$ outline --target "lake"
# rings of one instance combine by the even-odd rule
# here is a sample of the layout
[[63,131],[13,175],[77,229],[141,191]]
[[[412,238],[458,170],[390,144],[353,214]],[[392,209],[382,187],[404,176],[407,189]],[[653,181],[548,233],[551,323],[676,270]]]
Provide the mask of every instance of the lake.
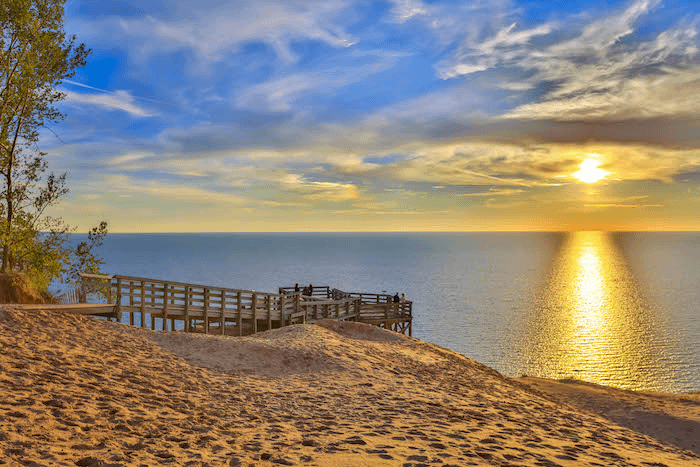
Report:
[[299,284],[329,285],[347,291],[403,293],[414,302],[413,337],[451,349],[491,367],[508,376],[526,375],[555,378],[572,378],[629,389],[681,392],[700,390],[700,233],[615,233],[584,231],[568,233],[449,233],[109,234],[99,253],[106,259],[105,272],[110,273],[270,292],[276,292],[278,287]]

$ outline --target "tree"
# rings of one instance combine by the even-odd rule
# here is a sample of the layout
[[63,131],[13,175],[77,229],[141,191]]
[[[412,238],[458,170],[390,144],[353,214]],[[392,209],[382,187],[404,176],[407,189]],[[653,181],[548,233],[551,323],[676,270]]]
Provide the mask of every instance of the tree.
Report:
[[[17,271],[33,271],[38,285],[46,285],[63,271],[70,270],[71,252],[64,247],[70,229],[62,220],[46,215],[47,208],[54,205],[68,192],[65,175],[45,174],[47,170],[46,154],[38,149],[39,130],[47,124],[61,120],[64,116],[54,105],[66,96],[55,88],[65,79],[74,76],[76,69],[84,66],[90,51],[84,44],[76,45],[74,36],[67,36],[64,30],[64,0],[0,0],[0,178],[2,185],[0,196],[0,272]],[[106,225],[97,228],[106,233]]]
[[70,257],[65,275],[68,282],[77,283],[80,279],[80,273],[96,274],[100,274],[100,268],[104,263],[102,258],[95,256],[94,249],[102,245],[107,232],[107,223],[103,220],[97,227],[93,227],[88,233],[88,240],[78,243],[76,247],[70,252]]

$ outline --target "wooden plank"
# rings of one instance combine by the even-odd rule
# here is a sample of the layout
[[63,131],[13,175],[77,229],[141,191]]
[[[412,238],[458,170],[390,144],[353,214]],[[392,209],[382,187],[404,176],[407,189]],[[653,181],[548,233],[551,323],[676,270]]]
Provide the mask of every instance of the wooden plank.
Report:
[[209,323],[208,308],[209,302],[208,304],[209,296],[209,290],[208,288],[204,288],[204,306],[203,310],[204,322],[204,333],[207,334],[209,333]]
[[190,294],[190,287],[186,285],[185,290],[184,313],[184,322],[185,320],[184,326],[185,332],[191,332],[190,326],[191,326],[189,314]]
[[114,309],[117,322],[120,322],[121,320],[121,280],[117,279],[117,301],[116,305]]
[[252,297],[252,301],[251,305],[253,314],[253,332],[257,334],[257,294],[253,293]]
[[107,275],[101,274],[81,273],[80,272],[80,276],[86,278],[99,279],[106,280],[110,280],[116,276]]
[[[142,280],[141,282],[140,293],[140,325],[143,329],[145,326],[145,284]],[[132,311],[132,317],[134,313]]]
[[279,298],[280,318],[280,327],[286,326],[285,325],[286,302],[286,296],[282,294]]
[[[151,286],[151,307],[155,307],[156,303],[155,296],[155,284],[151,283],[150,288]],[[151,330],[155,330],[155,316],[153,312],[153,310],[150,314],[151,328]]]
[[220,320],[221,334],[224,335],[225,333],[225,306],[226,300],[225,293],[222,289],[221,294],[221,316]]
[[[123,280],[146,280],[154,284],[163,284],[166,282],[172,286],[176,286],[183,287],[187,286],[204,289],[205,288],[209,288],[209,286],[200,284],[196,284],[172,281],[161,280],[157,279],[152,279],[130,276],[119,275],[115,275],[114,278],[120,278]],[[244,293],[251,294],[256,291],[230,288],[216,288],[219,289],[234,293],[240,292]],[[267,292],[257,292],[258,295],[269,295],[277,298],[280,294],[271,293]]]
[[265,296],[265,305],[267,313],[268,320],[268,324],[267,328],[268,330],[272,329],[272,316],[271,301],[271,297],[269,296]]
[[12,308],[17,308],[25,310],[58,310],[64,312],[87,315],[114,316],[114,312],[116,304],[34,304],[28,305],[16,304],[12,304]]
[[168,296],[167,298],[169,286],[166,282],[163,286],[163,293],[162,316],[163,321],[162,326],[162,331],[167,331],[167,324],[168,302]]
[[[134,315],[133,313],[129,313],[129,318],[130,325],[134,326]],[[130,281],[129,285],[130,295],[133,293],[134,287],[133,281]],[[130,296],[129,301],[130,306],[134,307],[134,301],[133,296]]]
[[238,335],[242,337],[242,300],[241,293],[239,290],[237,293],[237,312],[238,316],[237,317]]

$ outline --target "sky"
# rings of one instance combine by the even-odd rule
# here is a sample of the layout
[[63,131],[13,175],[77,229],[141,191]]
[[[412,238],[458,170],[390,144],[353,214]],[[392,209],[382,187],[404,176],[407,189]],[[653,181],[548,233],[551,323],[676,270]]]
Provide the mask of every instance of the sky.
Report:
[[86,66],[59,87],[67,95],[60,107],[66,119],[43,130],[40,144],[54,172],[67,172],[70,193],[53,213],[83,231],[105,219],[113,232],[470,231],[491,230],[700,230],[700,4],[690,1],[659,0],[538,2],[518,1],[325,0],[321,1],[117,0],[106,2],[67,0],[65,29],[93,50]]

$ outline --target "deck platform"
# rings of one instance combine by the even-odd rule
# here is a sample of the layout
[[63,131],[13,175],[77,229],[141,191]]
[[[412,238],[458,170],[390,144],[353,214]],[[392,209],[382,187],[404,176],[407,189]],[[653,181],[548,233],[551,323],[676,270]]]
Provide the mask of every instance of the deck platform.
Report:
[[[305,295],[291,287],[280,287],[278,293],[271,293],[119,275],[111,276],[84,274],[79,289],[65,296],[67,301],[81,302],[50,306],[81,314],[107,317],[136,326],[156,330],[178,330],[225,335],[246,335],[298,323],[312,323],[321,319],[349,320],[367,323],[408,335],[412,335],[412,301],[395,303],[391,295],[360,292],[347,292],[327,286],[314,287],[311,295]],[[24,307],[46,308],[46,305],[28,305]]]

